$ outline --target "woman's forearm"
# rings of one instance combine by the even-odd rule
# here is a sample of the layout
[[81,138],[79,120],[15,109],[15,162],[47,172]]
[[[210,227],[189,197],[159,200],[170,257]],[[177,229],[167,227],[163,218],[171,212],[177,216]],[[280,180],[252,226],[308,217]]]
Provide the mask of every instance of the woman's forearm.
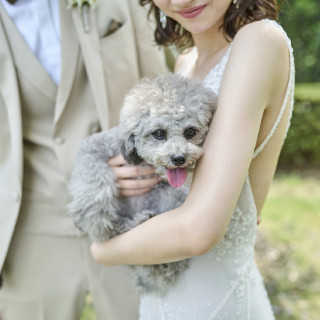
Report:
[[[164,263],[175,261],[190,257],[192,248],[189,247],[186,237],[186,231],[183,223],[179,224],[179,210],[177,209],[154,217],[129,231],[103,243],[93,243],[91,249],[92,254],[95,260],[100,263],[107,266],[118,264],[140,265]],[[164,233],[168,236],[163,237]]]
[[202,244],[197,228],[192,227],[192,219],[188,219],[182,212],[184,208],[182,207],[176,209],[154,217],[131,230],[112,239],[103,243],[93,243],[91,249],[92,254],[95,260],[100,263],[107,266],[118,264],[140,265],[141,264],[157,264],[177,261],[204,253],[206,249]]

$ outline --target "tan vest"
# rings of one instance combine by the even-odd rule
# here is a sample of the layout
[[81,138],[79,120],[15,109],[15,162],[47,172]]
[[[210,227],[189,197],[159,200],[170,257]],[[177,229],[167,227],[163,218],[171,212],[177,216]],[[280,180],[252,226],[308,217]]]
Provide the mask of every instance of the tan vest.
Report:
[[[16,72],[20,96],[22,119],[24,156],[23,195],[21,209],[17,227],[34,232],[61,234],[74,234],[78,232],[66,214],[66,206],[69,200],[66,188],[69,172],[61,161],[63,154],[64,145],[70,143],[68,148],[73,148],[78,145],[83,138],[89,134],[99,130],[99,122],[83,63],[78,63],[73,91],[78,93],[73,97],[74,103],[68,105],[63,112],[74,114],[73,121],[68,124],[69,129],[76,132],[78,136],[71,140],[59,135],[59,131],[54,122],[58,88],[51,79],[38,60],[30,50],[13,23],[7,16],[3,14],[3,21],[10,45],[12,49],[14,63],[17,68]],[[69,35],[68,41],[77,41],[75,33]],[[77,123],[83,123],[83,128],[73,128],[73,124],[77,125]],[[19,52],[25,52],[23,56]],[[59,122],[63,122],[63,116]]]
[[[100,128],[106,129],[117,124],[120,110],[124,95],[142,76],[153,76],[166,71],[163,55],[152,43],[146,20],[146,12],[141,12],[136,1],[126,0],[117,1],[109,0],[98,1],[96,9],[89,12],[90,32],[84,32],[80,13],[76,9],[66,10],[67,0],[60,0],[60,21],[62,56],[61,81],[58,89],[23,40],[0,3],[0,184],[0,271],[2,267],[19,212],[18,227],[35,232],[43,232],[55,234],[74,234],[78,232],[71,221],[66,215],[65,207],[68,201],[66,186],[77,150],[82,140]],[[112,34],[108,34],[108,28],[112,20],[120,22],[121,27]]]

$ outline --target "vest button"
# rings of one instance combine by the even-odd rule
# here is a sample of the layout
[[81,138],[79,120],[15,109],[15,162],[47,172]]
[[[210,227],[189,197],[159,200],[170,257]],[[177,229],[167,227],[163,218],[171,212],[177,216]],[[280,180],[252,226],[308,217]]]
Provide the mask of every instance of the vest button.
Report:
[[64,138],[60,137],[56,137],[55,140],[56,143],[60,145],[64,144],[65,140]]

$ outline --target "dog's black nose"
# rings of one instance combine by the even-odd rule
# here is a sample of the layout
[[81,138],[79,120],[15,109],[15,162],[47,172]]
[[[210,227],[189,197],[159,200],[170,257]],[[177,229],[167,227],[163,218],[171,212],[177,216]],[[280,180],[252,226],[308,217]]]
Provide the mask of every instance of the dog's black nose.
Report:
[[171,158],[172,163],[177,166],[179,166],[183,165],[186,161],[186,156],[184,155],[172,155]]

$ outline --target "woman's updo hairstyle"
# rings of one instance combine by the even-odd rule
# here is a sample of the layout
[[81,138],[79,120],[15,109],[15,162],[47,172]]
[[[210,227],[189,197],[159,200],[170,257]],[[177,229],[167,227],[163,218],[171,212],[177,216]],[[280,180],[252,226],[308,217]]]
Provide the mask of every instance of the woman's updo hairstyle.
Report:
[[[278,17],[278,10],[279,8],[277,0],[238,0],[236,4],[231,3],[225,15],[223,23],[221,26],[227,39],[231,41],[234,37],[239,29],[250,22],[257,21],[267,18],[275,21]],[[167,21],[165,29],[162,27],[160,19],[160,9],[154,4],[152,0],[139,0],[141,6],[150,4],[148,15],[153,13],[156,21],[155,40],[158,45],[164,45],[166,46],[175,44],[178,49],[182,50],[193,46],[193,40],[190,32],[186,30],[177,22],[169,17],[166,17]]]

